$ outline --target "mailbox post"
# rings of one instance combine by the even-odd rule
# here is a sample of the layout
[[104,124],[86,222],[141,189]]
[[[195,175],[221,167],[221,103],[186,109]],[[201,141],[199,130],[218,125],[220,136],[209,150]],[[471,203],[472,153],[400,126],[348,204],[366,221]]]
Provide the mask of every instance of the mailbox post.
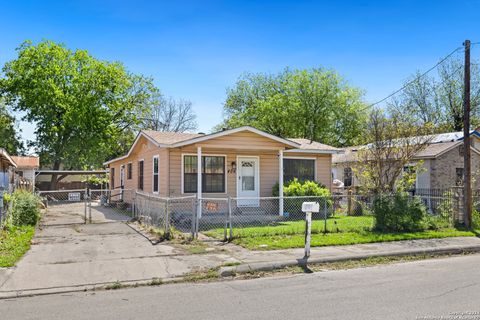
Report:
[[310,256],[311,234],[311,223],[312,213],[318,213],[319,211],[319,203],[317,202],[303,202],[302,205],[302,211],[306,214],[306,218],[305,239],[305,258],[308,258]]

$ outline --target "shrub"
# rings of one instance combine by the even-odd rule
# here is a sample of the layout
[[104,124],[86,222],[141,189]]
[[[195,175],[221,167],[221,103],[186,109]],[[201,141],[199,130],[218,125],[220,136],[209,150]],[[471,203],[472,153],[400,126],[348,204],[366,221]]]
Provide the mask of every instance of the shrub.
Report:
[[476,210],[473,210],[472,217],[472,228],[477,231],[480,230],[480,211]]
[[427,216],[427,212],[426,208],[419,198],[411,197],[405,192],[399,192],[393,195],[380,195],[376,197],[373,202],[373,212],[375,219],[375,230],[386,232],[402,232],[419,231],[424,230],[427,226],[426,222]]
[[11,223],[16,226],[29,225],[36,225],[37,222],[40,216],[39,203],[40,205],[40,198],[36,195],[27,191],[21,190],[16,190],[12,195],[11,219]]
[[[283,194],[286,197],[318,197],[319,199],[314,198],[310,200],[306,200],[305,198],[288,198],[284,200],[284,211],[288,213],[291,218],[303,218],[305,214],[301,211],[302,203],[305,201],[318,201],[321,209],[319,214],[313,214],[323,216],[323,210],[326,200],[327,210],[327,214],[329,213],[333,203],[330,191],[321,184],[314,181],[306,181],[302,183],[296,178],[284,185]],[[273,188],[273,195],[278,197],[279,193],[278,183]]]
[[[314,181],[306,181],[302,183],[296,178],[284,184],[283,195],[286,196],[314,196],[327,197],[331,196],[330,191],[323,185]],[[279,196],[279,185],[277,182],[272,189],[272,196]]]

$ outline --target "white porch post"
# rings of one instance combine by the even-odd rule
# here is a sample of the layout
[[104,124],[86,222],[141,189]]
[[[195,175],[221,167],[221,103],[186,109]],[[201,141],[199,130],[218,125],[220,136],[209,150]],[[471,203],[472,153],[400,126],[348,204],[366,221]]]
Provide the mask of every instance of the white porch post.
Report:
[[202,200],[201,202],[202,194],[202,149],[199,145],[197,148],[197,201],[198,199],[197,214],[198,218],[201,218],[202,212]]
[[279,215],[283,217],[284,211],[283,191],[284,180],[283,177],[284,172],[283,165],[283,149],[280,149],[279,152],[279,198]]

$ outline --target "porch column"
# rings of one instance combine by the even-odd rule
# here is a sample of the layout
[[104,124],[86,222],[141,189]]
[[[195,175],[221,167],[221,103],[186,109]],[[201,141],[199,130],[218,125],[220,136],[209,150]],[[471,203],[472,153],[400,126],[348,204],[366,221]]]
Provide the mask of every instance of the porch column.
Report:
[[279,206],[279,215],[283,217],[284,211],[283,190],[284,181],[283,176],[284,172],[283,165],[283,149],[280,149],[278,158],[279,158]]
[[198,218],[200,218],[202,214],[202,200],[201,202],[202,194],[202,149],[199,145],[197,148],[197,201],[198,199],[197,214]]

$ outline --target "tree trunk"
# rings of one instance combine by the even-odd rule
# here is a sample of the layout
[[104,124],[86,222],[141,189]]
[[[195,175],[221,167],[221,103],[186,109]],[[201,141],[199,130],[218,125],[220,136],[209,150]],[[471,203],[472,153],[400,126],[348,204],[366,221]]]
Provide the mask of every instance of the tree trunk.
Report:
[[[56,190],[57,188],[58,178],[58,174],[52,174],[50,185],[50,190]],[[59,160],[55,160],[54,164],[53,165],[53,170],[59,170],[60,168],[60,164],[61,164]]]

